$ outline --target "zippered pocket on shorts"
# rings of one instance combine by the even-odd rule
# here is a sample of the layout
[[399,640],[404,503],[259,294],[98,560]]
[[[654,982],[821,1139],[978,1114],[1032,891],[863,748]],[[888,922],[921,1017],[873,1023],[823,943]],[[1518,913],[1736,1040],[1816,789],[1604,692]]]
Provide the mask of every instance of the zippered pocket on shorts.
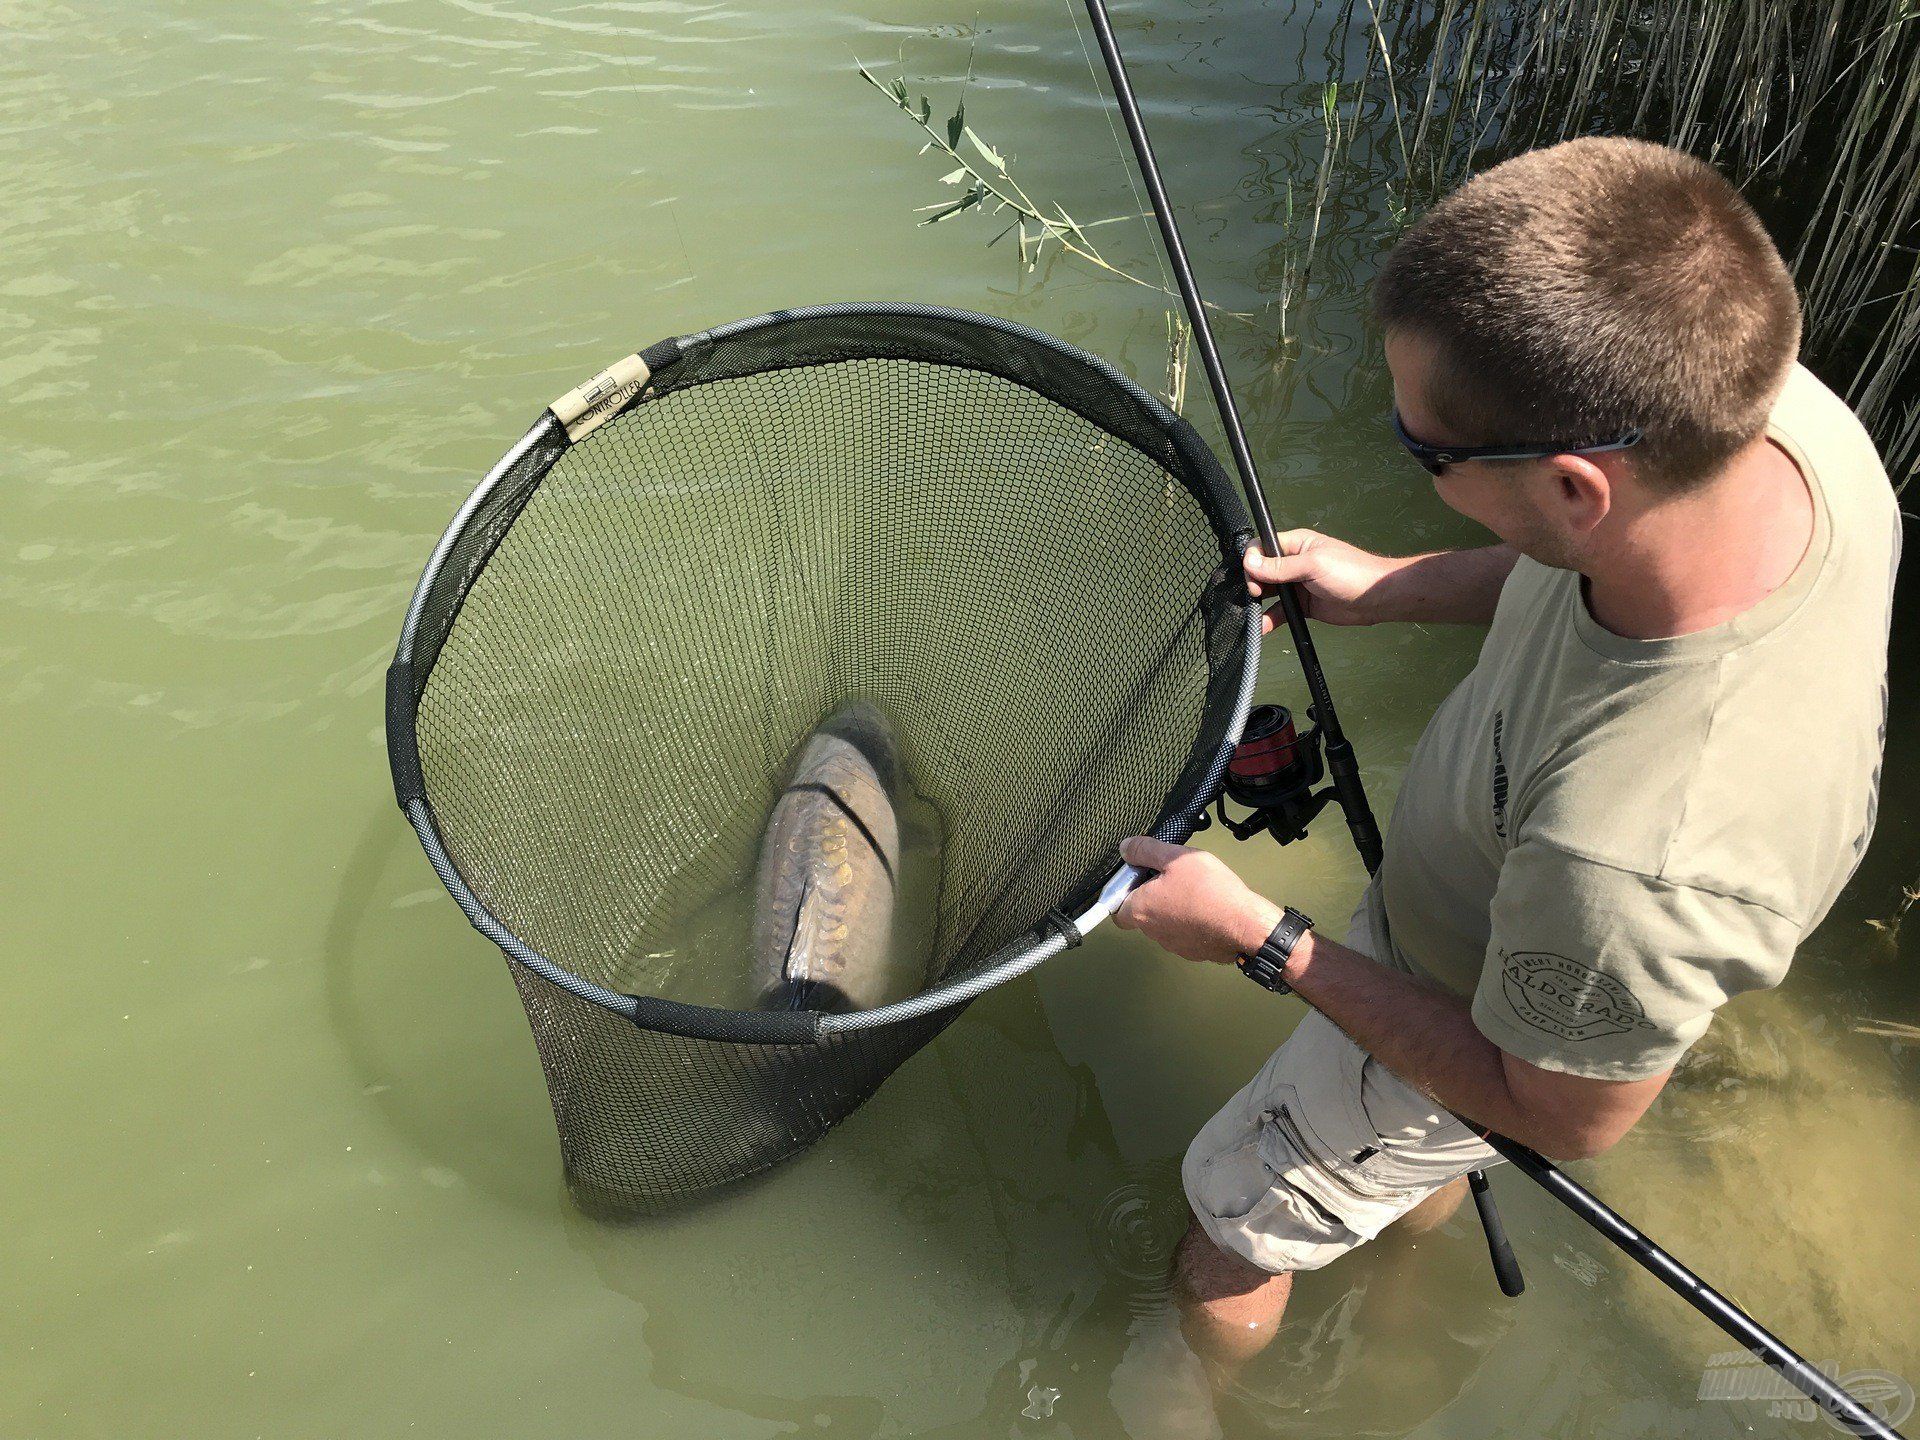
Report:
[[[1370,1054],[1362,1063],[1360,1105],[1376,1135],[1375,1142],[1353,1158],[1356,1170],[1374,1184],[1400,1191],[1425,1191],[1446,1183],[1472,1168],[1473,1149],[1462,1159],[1462,1143],[1472,1141],[1472,1131],[1409,1087]],[[1437,1121],[1428,1129],[1421,1123],[1431,1115]],[[1401,1142],[1389,1137],[1405,1132]],[[1384,1115],[1378,1108],[1387,1101]]]
[[1349,1150],[1333,1151],[1288,1103],[1280,1103],[1266,1111],[1278,1136],[1336,1191],[1370,1207],[1411,1193],[1423,1187],[1403,1182],[1386,1168],[1391,1163],[1376,1141]]

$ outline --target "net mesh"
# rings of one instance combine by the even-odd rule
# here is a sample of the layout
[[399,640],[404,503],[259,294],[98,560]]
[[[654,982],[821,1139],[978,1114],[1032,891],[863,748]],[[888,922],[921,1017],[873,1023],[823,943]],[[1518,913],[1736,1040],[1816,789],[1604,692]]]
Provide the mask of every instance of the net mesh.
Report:
[[579,1199],[600,1211],[651,1211],[765,1168],[819,1137],[957,1013],[953,1007],[864,1031],[781,1042],[756,1025],[745,906],[763,833],[799,746],[840,705],[865,700],[892,720],[903,781],[938,821],[919,906],[927,988],[970,974],[1092,900],[1129,832],[1186,833],[1230,739],[1231,716],[1250,682],[1248,602],[1237,575],[1243,512],[1214,459],[1186,425],[1101,363],[1035,333],[950,311],[840,307],[774,316],[652,348],[653,381],[627,410],[572,445],[548,416],[461,514],[424,580],[401,656],[395,768],[404,800],[417,789],[464,903],[567,973],[615,992],[703,1006],[655,1024],[582,999],[523,963],[513,967],[552,1096],[567,1173]]

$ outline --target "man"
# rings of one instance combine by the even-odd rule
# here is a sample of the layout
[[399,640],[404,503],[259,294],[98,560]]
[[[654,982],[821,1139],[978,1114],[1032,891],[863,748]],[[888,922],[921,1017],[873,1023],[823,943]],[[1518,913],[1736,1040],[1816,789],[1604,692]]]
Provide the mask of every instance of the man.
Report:
[[1215,857],[1145,838],[1128,841],[1125,858],[1159,874],[1135,890],[1116,918],[1190,960],[1249,965],[1312,1006],[1292,1036],[1193,1141],[1182,1174],[1195,1219],[1176,1260],[1185,1331],[1200,1352],[1230,1367],[1256,1355],[1278,1328],[1293,1272],[1323,1266],[1397,1221],[1422,1229],[1451,1213],[1467,1172],[1496,1162],[1477,1126],[1563,1159],[1599,1155],[1637,1122],[1722,1002],[1777,983],[1856,865],[1872,828],[1884,712],[1885,656],[1899,514],[1874,447],[1843,404],[1796,362],[1800,312],[1790,277],[1756,216],[1716,172],[1677,151],[1619,139],[1585,139],[1506,161],[1439,204],[1397,244],[1376,287],[1401,437],[1445,501],[1499,538],[1490,548],[1388,559],[1307,530],[1281,536],[1282,556],[1248,555],[1255,595],[1288,582],[1322,623],[1453,622],[1491,625],[1476,667],[1435,714],[1407,769],[1376,875],[1341,944],[1245,886]]

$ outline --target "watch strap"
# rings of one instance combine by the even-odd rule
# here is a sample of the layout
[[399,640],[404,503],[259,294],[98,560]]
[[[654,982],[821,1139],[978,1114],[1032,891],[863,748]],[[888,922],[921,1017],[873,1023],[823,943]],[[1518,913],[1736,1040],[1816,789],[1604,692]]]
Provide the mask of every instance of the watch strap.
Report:
[[1242,954],[1239,963],[1242,972],[1257,983],[1277,994],[1290,994],[1292,988],[1285,978],[1285,969],[1298,942],[1313,927],[1314,921],[1289,905],[1284,909],[1282,918],[1259,948],[1250,955]]

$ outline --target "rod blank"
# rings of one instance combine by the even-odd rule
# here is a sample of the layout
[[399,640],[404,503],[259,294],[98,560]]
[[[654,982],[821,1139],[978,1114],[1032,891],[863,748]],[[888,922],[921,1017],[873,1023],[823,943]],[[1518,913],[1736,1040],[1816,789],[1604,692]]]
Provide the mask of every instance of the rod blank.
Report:
[[[1281,552],[1256,465],[1152,147],[1104,1],[1086,0],[1086,8],[1148,193],[1154,218],[1174,273],[1177,287],[1264,552],[1272,556]],[[1362,785],[1356,753],[1344,734],[1295,586],[1280,586],[1278,602],[1310,691],[1313,718],[1323,733],[1331,781],[1359,853],[1370,872],[1380,865],[1383,844]]]

